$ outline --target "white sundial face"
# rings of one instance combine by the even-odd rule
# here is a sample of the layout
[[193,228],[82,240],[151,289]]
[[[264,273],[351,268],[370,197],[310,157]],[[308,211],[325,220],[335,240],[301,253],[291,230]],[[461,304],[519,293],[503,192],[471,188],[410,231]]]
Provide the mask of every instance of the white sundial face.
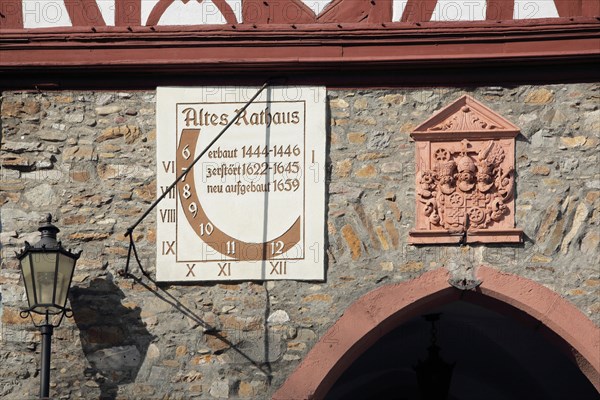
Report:
[[[322,274],[324,231],[325,126],[324,89],[317,88],[270,89],[244,110],[247,88],[233,88],[188,89],[166,88],[160,90],[158,108],[167,110],[163,118],[157,118],[158,185],[162,192],[170,178],[174,180],[176,173],[186,173],[165,202],[172,208],[158,210],[157,249],[157,276],[163,280],[288,279],[320,279]],[[197,164],[192,163],[205,150],[204,154]],[[228,130],[213,143],[227,125]],[[312,114],[317,116],[313,119],[307,118]]]

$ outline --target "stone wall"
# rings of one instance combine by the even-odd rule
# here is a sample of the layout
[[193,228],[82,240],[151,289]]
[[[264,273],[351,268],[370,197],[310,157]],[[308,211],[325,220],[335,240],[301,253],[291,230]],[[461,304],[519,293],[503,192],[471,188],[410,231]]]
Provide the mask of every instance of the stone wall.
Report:
[[[531,279],[562,295],[596,323],[600,325],[600,273],[597,262],[600,254],[599,86],[592,84],[542,86],[373,90],[330,90],[328,94],[328,233],[326,282],[244,282],[157,286],[133,268],[138,281],[122,278],[117,272],[125,267],[128,243],[123,233],[155,199],[155,92],[4,92],[1,99],[0,212],[1,269],[0,274],[0,397],[8,399],[35,398],[39,390],[39,335],[30,322],[18,316],[26,301],[14,253],[27,241],[35,242],[37,225],[47,211],[58,217],[59,237],[70,247],[84,250],[74,278],[71,302],[75,317],[64,321],[53,337],[51,395],[56,398],[176,399],[181,398],[269,398],[321,336],[352,302],[380,285],[412,279],[429,270],[446,266],[455,277],[471,277],[473,266],[482,264]],[[466,92],[521,128],[516,147],[516,221],[526,234],[524,245],[408,246],[408,231],[414,226],[414,147],[409,132],[437,111]],[[155,222],[153,214],[137,228],[134,239],[143,265],[151,275],[154,270]]]

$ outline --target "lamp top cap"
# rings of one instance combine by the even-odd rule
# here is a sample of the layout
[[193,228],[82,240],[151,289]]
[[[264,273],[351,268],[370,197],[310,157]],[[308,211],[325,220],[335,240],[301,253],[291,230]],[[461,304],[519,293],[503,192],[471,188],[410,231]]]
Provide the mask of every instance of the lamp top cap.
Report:
[[52,224],[52,216],[51,214],[47,214],[44,221],[42,221],[39,228],[38,229],[41,233],[42,234],[42,238],[47,237],[55,239],[58,232],[60,232],[60,229],[56,227],[56,226]]

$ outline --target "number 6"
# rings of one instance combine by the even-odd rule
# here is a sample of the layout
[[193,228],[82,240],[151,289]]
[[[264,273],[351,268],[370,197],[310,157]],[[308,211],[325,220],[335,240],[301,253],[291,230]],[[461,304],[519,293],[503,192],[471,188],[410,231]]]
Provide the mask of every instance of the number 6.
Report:
[[182,151],[183,158],[184,157],[187,161],[190,158],[191,154],[189,149],[189,145],[186,145]]

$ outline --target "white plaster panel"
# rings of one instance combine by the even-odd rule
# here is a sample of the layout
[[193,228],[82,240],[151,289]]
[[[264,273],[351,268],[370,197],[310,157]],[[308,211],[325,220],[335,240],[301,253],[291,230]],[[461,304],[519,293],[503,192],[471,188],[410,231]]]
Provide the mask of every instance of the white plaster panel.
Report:
[[142,25],[146,25],[147,23],[148,17],[150,16],[151,12],[158,2],[160,0],[142,0],[141,3],[141,21]]
[[392,16],[392,20],[393,22],[397,22],[401,20],[403,14],[405,9],[408,2],[408,0],[393,0]]
[[66,8],[63,1],[53,0],[23,0],[22,2],[23,18],[24,28],[37,28],[60,27],[67,27],[72,25]]
[[96,0],[98,7],[107,26],[115,26],[115,0]]
[[514,12],[513,17],[515,20],[522,19],[549,18],[558,18],[559,16],[554,0],[515,0]]
[[165,12],[160,19],[158,25],[194,25],[217,24],[225,24],[226,22],[225,18],[216,6],[211,0],[205,0],[201,2],[192,0],[185,4],[179,1],[173,3]]

